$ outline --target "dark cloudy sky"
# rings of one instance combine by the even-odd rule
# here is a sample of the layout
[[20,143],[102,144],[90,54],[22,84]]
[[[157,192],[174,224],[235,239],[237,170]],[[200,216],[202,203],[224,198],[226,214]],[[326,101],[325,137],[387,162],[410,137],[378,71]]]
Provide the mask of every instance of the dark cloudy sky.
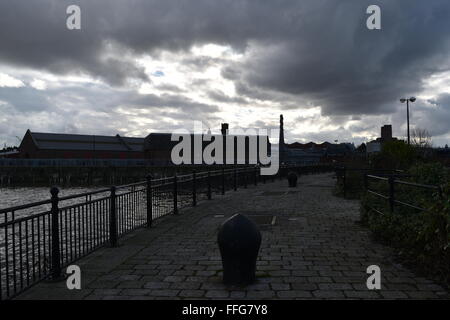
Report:
[[[288,141],[345,141],[359,143],[378,136],[380,126],[392,123],[395,136],[404,137],[406,133],[406,106],[399,103],[400,96],[418,96],[412,107],[411,125],[429,130],[436,146],[450,142],[450,4],[448,0],[411,1],[407,0],[280,0],[69,0],[0,0],[0,143],[16,144],[29,127],[32,131],[144,136],[151,132],[192,126],[191,120],[200,120],[217,130],[222,122],[229,122],[232,127],[268,128],[277,126],[279,114],[284,113]],[[382,12],[382,30],[366,29],[366,8],[372,4],[380,5]],[[81,6],[81,30],[67,30],[66,25],[66,7],[72,4]]]

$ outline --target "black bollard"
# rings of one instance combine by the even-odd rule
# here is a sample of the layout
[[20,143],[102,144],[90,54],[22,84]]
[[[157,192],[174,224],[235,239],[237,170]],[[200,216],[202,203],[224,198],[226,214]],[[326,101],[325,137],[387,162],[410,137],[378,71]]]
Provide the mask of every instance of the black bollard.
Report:
[[297,187],[297,177],[296,173],[292,172],[289,172],[288,177],[289,188],[290,187]]
[[228,285],[246,285],[255,281],[256,263],[257,258],[261,242],[261,235],[255,223],[250,220],[245,216],[241,214],[236,214],[223,223],[218,234],[218,244],[222,258],[223,272],[223,282]]

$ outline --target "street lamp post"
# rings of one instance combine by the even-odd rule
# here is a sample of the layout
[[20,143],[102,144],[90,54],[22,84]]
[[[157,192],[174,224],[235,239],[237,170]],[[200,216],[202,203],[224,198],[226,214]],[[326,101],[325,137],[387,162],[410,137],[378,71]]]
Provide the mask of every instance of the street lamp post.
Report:
[[401,98],[400,101],[401,103],[405,103],[406,101],[407,107],[407,129],[408,145],[410,145],[410,134],[409,117],[409,102],[413,102],[412,103],[416,101],[416,98],[414,97],[412,97],[408,99],[404,98]]

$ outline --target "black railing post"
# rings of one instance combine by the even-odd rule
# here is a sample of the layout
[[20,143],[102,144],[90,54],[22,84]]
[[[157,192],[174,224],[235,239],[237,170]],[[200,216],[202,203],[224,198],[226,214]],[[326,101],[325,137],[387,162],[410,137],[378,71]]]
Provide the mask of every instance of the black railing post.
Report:
[[395,192],[394,187],[394,183],[395,181],[393,176],[391,176],[388,178],[389,186],[389,202],[391,214],[394,210],[395,199],[394,196]]
[[52,187],[50,191],[51,193],[51,204],[52,230],[52,243],[51,264],[52,268],[51,272],[51,276],[53,280],[57,280],[61,278],[61,261],[59,231],[59,211],[58,204],[59,200],[58,196],[59,190],[57,187]]
[[111,195],[110,196],[110,219],[109,228],[110,236],[109,234],[110,239],[110,243],[111,247],[117,247],[117,218],[116,197],[116,187],[112,186],[110,190]]
[[175,174],[173,178],[173,200],[174,210],[174,214],[178,214],[178,205],[177,207],[178,201],[177,202],[178,193],[177,189],[178,179],[176,173]]
[[257,166],[254,171],[254,185],[257,186],[257,179],[258,171],[257,173],[258,169]]
[[147,227],[151,227],[153,218],[152,215],[152,194],[151,183],[152,177],[151,175],[147,175],[147,188],[146,192],[147,204]]
[[210,171],[208,171],[207,176],[207,199],[210,200],[211,200],[211,182]]
[[235,166],[233,173],[233,177],[234,176],[233,178],[234,182],[233,180],[234,186],[234,191],[237,191],[237,169]]
[[221,180],[222,184],[222,195],[226,194],[225,193],[225,171],[223,167],[222,170],[222,182]]
[[364,188],[367,193],[368,187],[368,176],[366,172],[364,175]]
[[193,181],[192,182],[192,196],[193,206],[196,206],[197,204],[197,200],[196,195],[197,197],[196,188],[196,174],[195,170],[193,170],[192,177]]

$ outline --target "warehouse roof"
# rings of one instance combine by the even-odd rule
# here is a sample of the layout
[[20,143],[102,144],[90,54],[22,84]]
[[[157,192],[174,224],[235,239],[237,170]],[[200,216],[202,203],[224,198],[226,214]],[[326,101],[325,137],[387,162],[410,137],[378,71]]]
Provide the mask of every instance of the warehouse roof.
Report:
[[30,135],[34,143],[38,149],[57,150],[80,150],[115,151],[127,151],[140,152],[143,150],[144,138],[123,137],[117,134],[116,136],[89,135],[73,134],[43,133],[33,132],[29,130],[25,133]]

